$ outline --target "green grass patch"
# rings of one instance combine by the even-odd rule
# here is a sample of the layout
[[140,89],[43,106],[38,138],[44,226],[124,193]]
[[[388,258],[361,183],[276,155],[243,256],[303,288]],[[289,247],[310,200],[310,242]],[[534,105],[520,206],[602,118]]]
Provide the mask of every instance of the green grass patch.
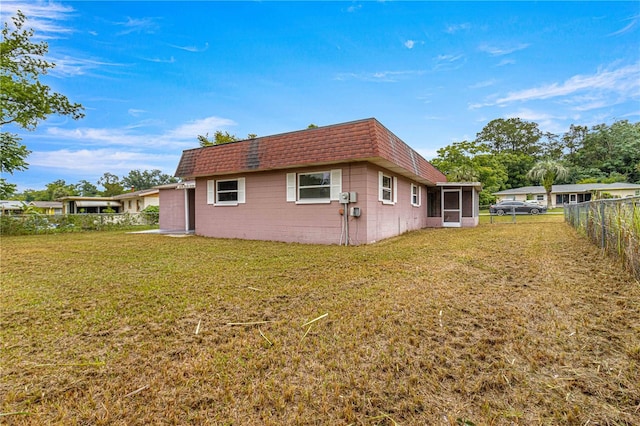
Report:
[[372,245],[353,247],[305,245],[114,232],[2,237],[0,413],[3,424],[322,424],[639,424],[640,285],[560,219],[542,215],[508,226],[484,223],[473,229],[439,229],[414,232]]

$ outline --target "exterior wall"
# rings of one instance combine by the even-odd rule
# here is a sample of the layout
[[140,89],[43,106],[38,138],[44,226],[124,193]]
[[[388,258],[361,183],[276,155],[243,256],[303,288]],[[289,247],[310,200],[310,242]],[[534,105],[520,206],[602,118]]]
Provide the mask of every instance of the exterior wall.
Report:
[[[344,243],[345,236],[343,232],[344,218],[339,212],[344,206],[337,201],[318,204],[302,204],[286,201],[286,174],[325,171],[341,168],[342,172],[342,192],[357,192],[357,202],[350,203],[348,207],[361,207],[361,217],[348,217],[349,235],[349,244],[360,244],[373,242],[426,226],[426,188],[421,189],[422,201],[421,207],[412,207],[411,202],[411,181],[387,171],[384,173],[397,179],[397,204],[385,205],[378,200],[378,172],[384,170],[367,162],[251,173],[240,175],[225,175],[221,178],[228,179],[245,178],[245,202],[237,205],[217,206],[207,204],[207,181],[216,177],[197,178],[195,193],[195,234],[223,238],[236,238],[256,240],[268,240],[303,243],[336,244]],[[165,228],[162,221],[166,208],[164,195],[165,191],[161,191],[161,228]]]
[[179,189],[172,188],[168,189],[160,189],[158,199],[161,206],[159,216],[159,229],[167,231],[185,231],[186,226],[185,217],[185,189]]
[[122,198],[119,200],[122,204],[122,212],[127,213],[136,213],[140,212],[149,206],[159,206],[159,194],[153,194],[146,196],[142,197]]
[[606,190],[598,191],[604,193],[608,193],[615,197],[625,198],[627,197],[640,196],[640,190],[636,189],[615,189],[611,190]]
[[[366,227],[367,232],[365,242],[370,243],[398,235],[410,231],[427,227],[426,194],[426,188],[420,184],[370,164],[367,168],[367,186],[366,209],[363,215],[367,222]],[[397,180],[397,186],[396,203],[392,205],[379,201],[379,179],[378,174],[379,170]],[[411,183],[420,187],[421,195],[421,205],[417,207],[411,204]]]

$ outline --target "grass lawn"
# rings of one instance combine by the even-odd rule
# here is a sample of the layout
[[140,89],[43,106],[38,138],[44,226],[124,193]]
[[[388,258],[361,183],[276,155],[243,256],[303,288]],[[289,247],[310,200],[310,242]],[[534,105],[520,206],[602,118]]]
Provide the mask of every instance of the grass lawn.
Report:
[[355,247],[303,245],[112,232],[5,237],[1,241],[0,424],[83,424],[348,425],[491,425],[532,424],[625,425],[640,424],[640,284],[562,221],[562,216],[540,216],[516,223],[482,224],[474,229],[442,229],[414,232],[372,245]]

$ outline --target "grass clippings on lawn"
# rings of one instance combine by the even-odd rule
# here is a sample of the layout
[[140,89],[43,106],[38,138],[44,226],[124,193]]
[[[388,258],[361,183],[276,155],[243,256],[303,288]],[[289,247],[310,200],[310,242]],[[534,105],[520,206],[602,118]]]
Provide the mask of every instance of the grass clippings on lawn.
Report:
[[446,229],[418,231],[372,245],[356,247],[322,246],[116,233],[97,233],[2,238],[0,424],[231,424],[238,425],[329,424],[379,425],[540,424],[640,425],[640,285],[560,219],[542,222],[484,225],[474,229]]

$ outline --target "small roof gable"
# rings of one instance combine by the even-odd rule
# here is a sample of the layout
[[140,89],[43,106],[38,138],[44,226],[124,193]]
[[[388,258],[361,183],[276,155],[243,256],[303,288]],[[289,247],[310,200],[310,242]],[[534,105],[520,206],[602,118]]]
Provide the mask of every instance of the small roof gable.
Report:
[[397,173],[427,184],[446,181],[446,176],[381,124],[374,118],[321,127],[308,129],[207,147],[185,150],[174,175],[187,179],[222,174],[241,173],[357,161],[369,161],[391,170]]

